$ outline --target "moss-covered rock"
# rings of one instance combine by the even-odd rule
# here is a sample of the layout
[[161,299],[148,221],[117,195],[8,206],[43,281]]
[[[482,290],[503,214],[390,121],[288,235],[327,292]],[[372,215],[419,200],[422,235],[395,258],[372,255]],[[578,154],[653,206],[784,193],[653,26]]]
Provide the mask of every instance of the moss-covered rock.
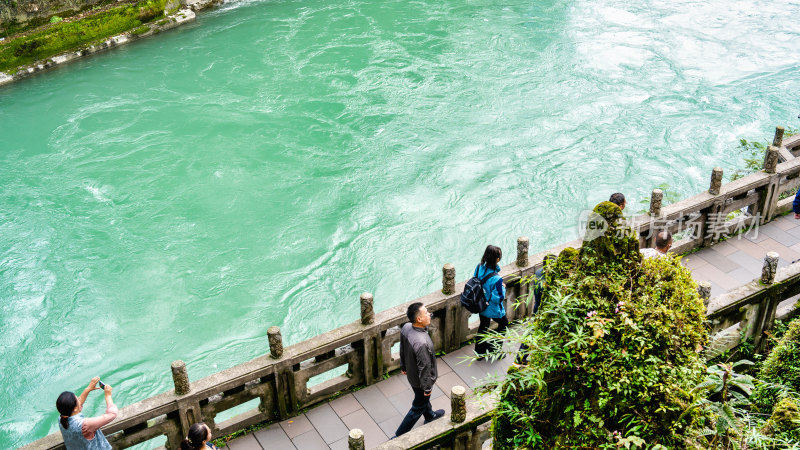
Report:
[[784,398],[775,405],[773,412],[764,429],[764,434],[782,437],[787,439],[800,440],[800,409],[797,404],[797,400],[792,398]]
[[594,210],[587,226],[603,232],[588,233],[580,250],[566,249],[546,270],[546,284],[539,314],[527,324],[524,342],[528,347],[529,364],[510,371],[498,388],[500,399],[493,427],[495,448],[605,448],[634,442],[652,448],[657,445],[673,448],[687,447],[682,434],[696,419],[691,414],[678,420],[690,399],[686,393],[701,380],[705,365],[698,352],[707,341],[704,309],[689,271],[674,257],[642,260],[636,235],[620,221],[621,211],[614,203],[602,202]]
[[759,378],[766,381],[785,385],[800,393],[800,320],[794,320],[789,326],[786,333],[769,355],[762,366],[759,374]]
[[758,386],[751,397],[751,401],[757,406],[761,413],[770,413],[777,404],[792,392],[800,392],[800,319],[796,319],[790,323],[786,332],[764,362],[758,374],[762,384]]

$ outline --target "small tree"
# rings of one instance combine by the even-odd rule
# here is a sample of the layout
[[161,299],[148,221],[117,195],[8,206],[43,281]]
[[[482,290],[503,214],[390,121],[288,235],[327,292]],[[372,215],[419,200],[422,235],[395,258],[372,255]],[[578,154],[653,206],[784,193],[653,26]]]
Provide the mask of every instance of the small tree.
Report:
[[705,366],[699,354],[707,340],[704,307],[690,274],[673,256],[642,261],[638,241],[633,231],[620,223],[621,211],[616,205],[605,201],[594,208],[583,244],[579,250],[568,248],[545,271],[545,288],[539,313],[520,327],[507,333],[505,338],[527,345],[528,363],[511,369],[504,380],[485,387],[500,396],[493,424],[494,448],[684,448],[688,445],[682,433],[697,419],[693,413],[682,415],[691,402],[690,390],[702,379]]

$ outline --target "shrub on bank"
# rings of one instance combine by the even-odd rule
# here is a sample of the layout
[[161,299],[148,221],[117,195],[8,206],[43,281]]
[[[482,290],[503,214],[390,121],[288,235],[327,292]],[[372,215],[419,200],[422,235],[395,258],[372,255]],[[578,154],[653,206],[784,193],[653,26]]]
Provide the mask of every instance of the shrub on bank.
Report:
[[24,65],[93,43],[99,42],[117,34],[139,27],[143,24],[163,16],[166,0],[143,0],[138,3],[115,8],[72,22],[58,22],[43,30],[0,44],[0,71],[10,71]]
[[782,399],[793,396],[797,397],[800,392],[800,319],[796,319],[790,323],[785,334],[764,361],[759,372],[758,377],[762,383],[753,394],[752,400],[762,413],[771,413],[773,409]]
[[615,204],[604,202],[595,207],[587,240],[579,250],[567,249],[545,271],[546,285],[539,314],[522,326],[520,341],[528,346],[528,364],[510,370],[506,378],[493,387],[500,394],[492,431],[495,448],[684,448],[692,446],[684,437],[704,411],[682,415],[691,400],[689,392],[703,377],[705,365],[699,353],[707,341],[704,308],[689,271],[672,257],[642,261],[638,241],[634,233],[617,222],[622,213]]

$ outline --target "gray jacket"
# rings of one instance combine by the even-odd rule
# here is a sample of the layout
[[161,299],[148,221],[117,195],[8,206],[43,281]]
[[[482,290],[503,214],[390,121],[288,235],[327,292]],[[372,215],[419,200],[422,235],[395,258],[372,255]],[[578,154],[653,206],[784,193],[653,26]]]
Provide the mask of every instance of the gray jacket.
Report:
[[420,388],[427,393],[431,392],[438,375],[433,343],[427,332],[427,328],[423,328],[413,327],[412,322],[405,323],[401,329],[400,348],[400,352],[401,370],[407,372],[407,376],[410,386],[414,388]]

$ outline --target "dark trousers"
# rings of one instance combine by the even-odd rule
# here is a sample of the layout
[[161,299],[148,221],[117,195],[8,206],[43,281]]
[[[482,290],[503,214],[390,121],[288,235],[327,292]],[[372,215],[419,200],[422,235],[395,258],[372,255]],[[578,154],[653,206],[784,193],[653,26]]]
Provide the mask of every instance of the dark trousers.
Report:
[[431,406],[430,400],[430,396],[425,396],[423,389],[411,387],[414,393],[414,399],[411,408],[401,423],[394,435],[399,436],[411,430],[421,416],[424,416],[426,421],[431,421],[434,417],[434,413]]
[[501,350],[498,346],[499,342],[494,342],[490,341],[486,342],[480,342],[481,335],[488,330],[492,320],[494,320],[498,325],[496,332],[503,333],[505,330],[509,322],[507,317],[492,319],[483,316],[479,316],[480,322],[479,327],[477,332],[478,336],[478,341],[475,345],[475,352],[479,355],[483,355],[490,351]]

